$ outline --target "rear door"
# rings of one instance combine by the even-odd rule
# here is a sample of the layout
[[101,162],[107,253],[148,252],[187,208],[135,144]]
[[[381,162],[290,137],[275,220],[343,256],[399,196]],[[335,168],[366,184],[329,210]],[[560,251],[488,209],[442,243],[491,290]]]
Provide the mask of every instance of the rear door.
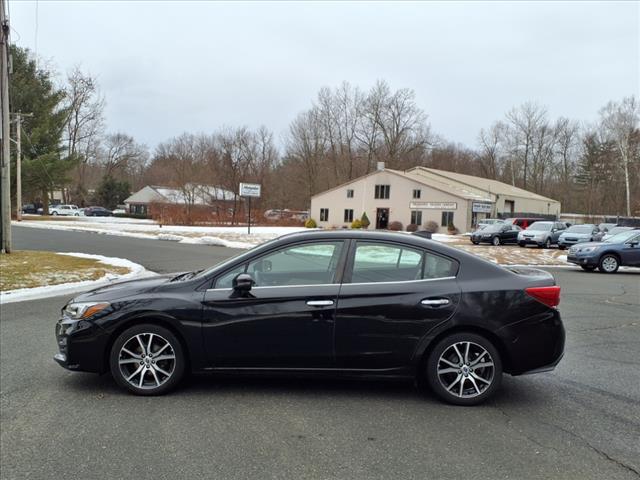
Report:
[[352,241],[336,313],[336,361],[338,367],[352,369],[391,369],[405,367],[409,364],[420,341],[429,330],[452,315],[459,301],[460,291],[455,277],[459,264],[453,259],[438,255],[432,252],[401,243],[374,241]]

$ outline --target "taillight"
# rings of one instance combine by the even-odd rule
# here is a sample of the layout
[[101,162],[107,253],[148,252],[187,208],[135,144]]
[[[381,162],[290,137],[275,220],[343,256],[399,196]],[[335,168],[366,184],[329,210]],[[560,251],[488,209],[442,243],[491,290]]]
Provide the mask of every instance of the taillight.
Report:
[[559,305],[560,299],[560,292],[561,288],[558,286],[548,286],[546,287],[534,287],[526,288],[525,291],[527,294],[540,302],[550,307],[555,307]]

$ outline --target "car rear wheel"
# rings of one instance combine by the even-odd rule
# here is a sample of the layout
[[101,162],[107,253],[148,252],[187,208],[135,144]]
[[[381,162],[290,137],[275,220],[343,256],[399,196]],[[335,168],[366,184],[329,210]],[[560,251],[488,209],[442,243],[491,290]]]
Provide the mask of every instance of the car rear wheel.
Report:
[[501,243],[500,238],[498,236],[494,236],[492,240],[492,244],[495,246],[499,246]]
[[117,338],[112,347],[110,355],[110,370],[117,384],[138,395],[158,395],[166,393],[177,385],[183,377],[185,370],[185,356],[180,342],[172,332],[165,328],[151,324],[144,324],[127,329]]
[[550,249],[551,247],[551,242],[550,238],[547,238],[543,245],[543,248]]
[[439,342],[430,353],[426,363],[426,377],[429,385],[436,395],[445,401],[452,404],[469,406],[478,404],[483,402],[492,396],[500,386],[502,374],[502,364],[498,351],[490,341],[480,335],[472,333],[457,333],[446,337]]
[[619,259],[614,255],[608,254],[603,256],[600,260],[598,267],[599,270],[604,273],[614,273],[618,270],[619,266]]

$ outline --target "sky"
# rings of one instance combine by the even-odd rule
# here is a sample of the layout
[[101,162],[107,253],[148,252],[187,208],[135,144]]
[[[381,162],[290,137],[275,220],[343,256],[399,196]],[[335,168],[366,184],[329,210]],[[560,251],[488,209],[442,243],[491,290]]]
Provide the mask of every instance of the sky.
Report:
[[33,50],[62,77],[75,65],[96,76],[106,99],[106,121],[109,131],[126,132],[150,147],[185,132],[212,132],[222,126],[270,127],[281,145],[294,116],[310,107],[321,86],[338,86],[343,80],[367,90],[379,79],[386,80],[392,89],[412,88],[418,105],[428,115],[432,130],[450,141],[475,147],[479,130],[502,118],[511,107],[533,100],[547,107],[551,117],[563,116],[586,122],[596,121],[598,110],[609,101],[640,93],[640,2],[507,2],[328,2],[99,1],[7,0],[14,43]]

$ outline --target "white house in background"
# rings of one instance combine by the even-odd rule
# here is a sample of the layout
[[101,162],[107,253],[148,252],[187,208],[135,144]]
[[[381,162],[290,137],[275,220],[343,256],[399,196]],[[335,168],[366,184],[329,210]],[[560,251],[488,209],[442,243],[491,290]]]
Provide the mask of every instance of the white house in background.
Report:
[[188,184],[182,189],[164,186],[147,186],[129,196],[124,202],[129,212],[133,214],[148,215],[150,206],[154,204],[190,205],[199,206],[210,206],[218,204],[221,202],[234,202],[235,199],[239,198],[235,193],[217,186],[196,184]]
[[444,230],[452,222],[459,230],[468,231],[481,219],[494,217],[499,214],[508,216],[529,215],[533,214],[558,217],[560,213],[560,203],[555,200],[494,180],[424,167],[416,167],[404,171],[388,169],[381,163],[376,171],[321,193],[314,195],[311,200],[311,216],[321,228],[344,227],[366,212],[374,228],[385,229],[391,221],[400,221],[405,229],[408,224],[424,225],[428,221],[434,221]]

